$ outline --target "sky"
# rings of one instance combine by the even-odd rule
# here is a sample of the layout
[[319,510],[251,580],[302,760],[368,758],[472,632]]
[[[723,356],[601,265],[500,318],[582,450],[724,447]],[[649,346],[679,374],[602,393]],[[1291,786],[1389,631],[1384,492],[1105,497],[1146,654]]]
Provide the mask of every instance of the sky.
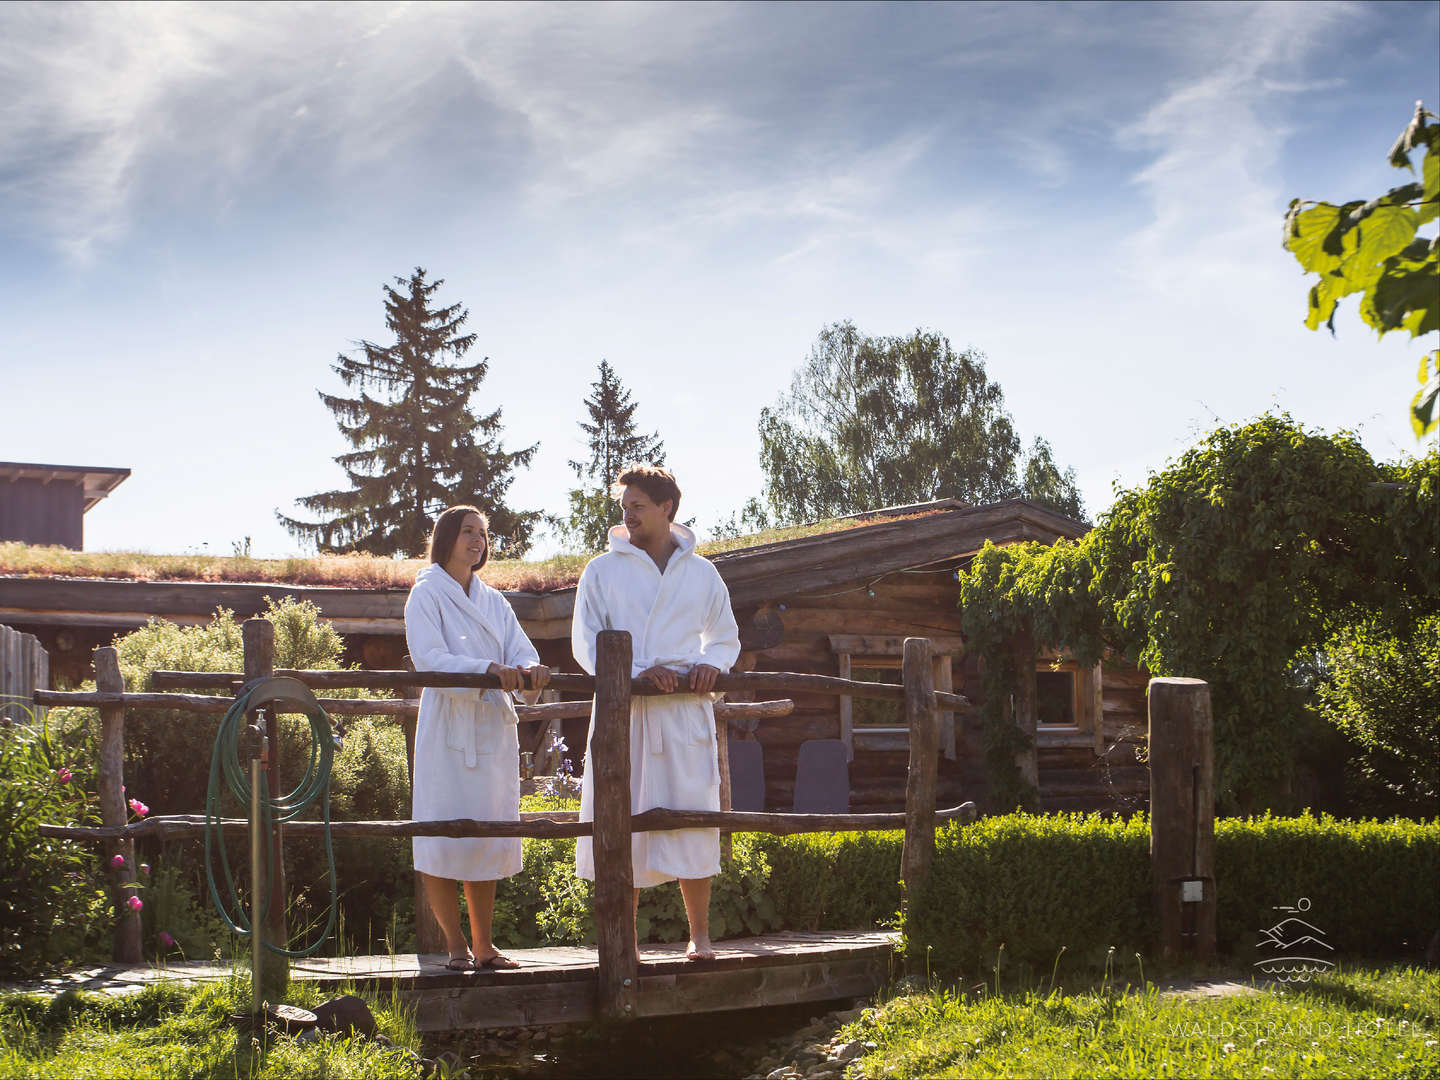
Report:
[[575,479],[566,462],[583,456],[582,402],[604,357],[639,401],[638,424],[659,433],[701,534],[763,490],[756,420],[785,391],[823,326],[846,318],[874,336],[933,330],[983,353],[1025,443],[1042,435],[1076,476],[1091,516],[1216,428],[1280,409],[1314,430],[1353,430],[1379,460],[1418,452],[1406,415],[1423,343],[1375,335],[1343,304],[1335,337],[1303,328],[1308,281],[1280,241],[1289,199],[1367,199],[1409,179],[1385,160],[1418,100],[1440,103],[1440,3],[1230,3],[1025,4],[0,4],[0,460],[131,468],[133,475],[86,516],[86,549],[228,554],[248,538],[254,555],[278,556],[303,550],[274,520],[299,497],[345,484],[332,458],[348,449],[316,392],[343,390],[330,365],[362,339],[386,344],[381,285],[420,266],[444,281],[438,300],[463,303],[489,371],[473,406],[503,409],[506,449],[541,444],[509,492],[512,507],[562,512]]

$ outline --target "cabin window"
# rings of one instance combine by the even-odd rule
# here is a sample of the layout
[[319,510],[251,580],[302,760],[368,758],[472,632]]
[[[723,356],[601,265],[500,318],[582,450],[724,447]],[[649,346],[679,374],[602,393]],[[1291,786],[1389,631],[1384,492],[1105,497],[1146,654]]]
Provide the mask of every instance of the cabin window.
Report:
[[[852,703],[852,723],[854,727],[873,728],[888,728],[909,733],[902,701],[864,698],[853,698]],[[852,661],[850,678],[857,681],[902,685],[901,664],[886,658],[860,658]]]
[[1048,664],[1036,671],[1036,718],[1038,726],[1056,728],[1077,728],[1076,685],[1076,672],[1072,670],[1053,670]]

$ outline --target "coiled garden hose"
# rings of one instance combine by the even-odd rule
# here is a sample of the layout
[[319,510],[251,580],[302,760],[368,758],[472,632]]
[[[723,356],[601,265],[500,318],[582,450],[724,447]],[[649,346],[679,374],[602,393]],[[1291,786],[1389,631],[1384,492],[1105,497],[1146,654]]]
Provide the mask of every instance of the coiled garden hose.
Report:
[[[274,872],[274,831],[277,825],[294,820],[319,797],[321,801],[325,852],[330,889],[330,900],[325,928],[313,944],[295,949],[261,939],[266,949],[285,957],[300,958],[314,954],[334,931],[337,912],[336,871],[330,829],[330,781],[334,747],[330,718],[311,695],[308,702],[298,700],[284,711],[303,711],[310,721],[311,753],[303,778],[290,793],[279,798],[271,797],[263,769],[260,773],[260,827],[264,857],[263,882],[251,882],[252,897],[259,897],[252,911],[263,912],[269,908]],[[213,904],[230,930],[243,938],[255,932],[241,902],[230,868],[221,815],[222,779],[241,806],[250,806],[251,790],[247,768],[240,758],[241,738],[248,729],[246,717],[250,699],[264,683],[257,683],[245,688],[224,715],[212,752],[206,803],[205,858],[207,879]],[[213,851],[217,848],[229,903],[223,901],[215,877]]]

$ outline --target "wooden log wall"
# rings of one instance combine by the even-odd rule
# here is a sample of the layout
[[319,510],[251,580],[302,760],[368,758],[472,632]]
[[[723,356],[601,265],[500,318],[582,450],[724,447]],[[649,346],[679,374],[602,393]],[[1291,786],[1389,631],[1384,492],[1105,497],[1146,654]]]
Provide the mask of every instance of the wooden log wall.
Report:
[[[896,573],[875,582],[862,581],[821,591],[777,598],[773,603],[785,628],[781,644],[754,654],[753,671],[809,671],[840,676],[840,661],[829,640],[832,635],[945,638],[962,634],[958,586],[949,572]],[[1041,735],[1037,758],[1043,810],[1136,810],[1146,806],[1149,774],[1134,756],[1145,737],[1147,674],[1125,664],[1107,663],[1102,667],[1099,731]],[[754,733],[764,749],[767,808],[786,811],[792,804],[799,745],[808,739],[841,738],[840,698],[796,691],[790,717],[761,720]],[[897,811],[903,805],[909,758],[908,749],[862,749],[858,746],[850,767],[851,805],[858,812]],[[989,788],[982,757],[982,734],[977,710],[955,716],[956,759],[939,759],[936,798],[941,806],[972,800],[984,804]],[[979,706],[981,698],[980,658],[964,652],[953,661],[953,688]]]
[[[864,635],[903,639],[910,636],[951,637],[961,634],[958,588],[951,573],[897,573],[876,581],[781,598],[775,605],[785,630],[781,644],[757,653],[754,670],[813,672],[840,676],[839,661],[830,644],[830,635]],[[796,705],[790,717],[762,720],[755,731],[764,751],[767,807],[780,811],[791,807],[800,744],[810,739],[841,738],[839,699],[833,696],[798,692],[790,694]],[[863,750],[858,748],[850,767],[851,805],[857,812],[896,811],[904,806],[909,749]],[[972,797],[983,779],[978,756],[978,732],[969,732],[967,723],[957,722],[957,759],[940,759],[936,796],[940,805],[952,805]],[[955,672],[955,691],[971,696],[978,683],[964,681],[960,664]]]

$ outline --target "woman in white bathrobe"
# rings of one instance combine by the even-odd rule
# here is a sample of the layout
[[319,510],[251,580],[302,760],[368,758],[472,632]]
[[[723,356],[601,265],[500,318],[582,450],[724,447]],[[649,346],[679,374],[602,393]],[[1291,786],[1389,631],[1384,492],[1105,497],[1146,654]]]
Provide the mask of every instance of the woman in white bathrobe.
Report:
[[[518,719],[508,693],[528,687],[527,699],[533,701],[550,677],[505,598],[474,574],[489,557],[488,521],[474,506],[455,506],[441,514],[431,536],[428,566],[421,570],[405,606],[406,639],[415,670],[497,674],[504,690],[423,688],[415,742],[412,811],[413,820],[519,820]],[[452,970],[513,968],[519,966],[500,954],[490,937],[496,882],[522,869],[521,839],[414,837],[414,865],[423,875],[427,899],[445,936]],[[456,881],[464,884],[473,944],[468,946],[460,926]]]

